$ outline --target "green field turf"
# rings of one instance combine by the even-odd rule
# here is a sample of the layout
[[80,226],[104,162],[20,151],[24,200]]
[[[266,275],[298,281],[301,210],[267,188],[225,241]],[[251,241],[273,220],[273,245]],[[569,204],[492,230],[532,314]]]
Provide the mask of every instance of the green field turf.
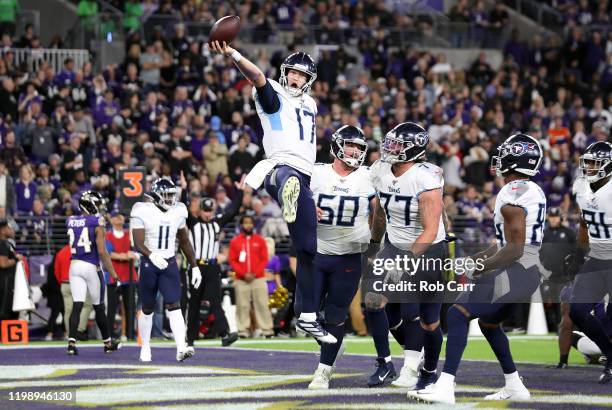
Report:
[[[547,364],[556,364],[558,360],[558,349],[557,340],[555,336],[534,337],[509,335],[510,343],[514,359],[518,362],[523,362]],[[231,347],[254,349],[264,349],[294,351],[310,351],[314,352],[318,350],[318,345],[312,340],[303,338],[289,339],[282,339],[278,338],[273,340],[253,339],[240,340]],[[496,360],[494,355],[485,339],[481,337],[470,337],[464,356],[465,359],[474,360]],[[371,338],[347,337],[346,342],[346,353],[355,354],[375,355],[375,350]],[[585,364],[584,358],[573,348],[569,358],[569,364]],[[196,342],[196,347],[221,346],[219,341],[208,340]],[[402,356],[402,350],[393,339],[390,343],[392,354],[396,356]],[[38,346],[63,344],[65,342],[32,342],[31,345]],[[152,341],[153,348],[157,345],[173,345],[173,342],[164,340],[156,340]],[[445,348],[443,345],[441,358],[444,357]],[[88,344],[101,342],[78,342]]]

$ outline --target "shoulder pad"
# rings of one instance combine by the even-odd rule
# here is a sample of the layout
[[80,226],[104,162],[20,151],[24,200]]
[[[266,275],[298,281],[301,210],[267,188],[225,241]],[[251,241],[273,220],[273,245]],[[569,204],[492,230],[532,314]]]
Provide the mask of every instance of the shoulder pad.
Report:
[[572,188],[572,192],[575,196],[576,195],[585,191],[585,190],[588,186],[588,181],[583,177],[577,177],[574,182]]

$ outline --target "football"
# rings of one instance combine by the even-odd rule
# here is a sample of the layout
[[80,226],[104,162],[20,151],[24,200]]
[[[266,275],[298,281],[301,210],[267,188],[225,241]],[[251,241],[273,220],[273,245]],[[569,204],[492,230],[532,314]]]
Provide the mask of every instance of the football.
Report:
[[214,41],[218,41],[222,45],[224,40],[228,45],[235,39],[240,29],[240,18],[234,15],[230,15],[222,18],[215,22],[211,29],[209,36],[209,43]]

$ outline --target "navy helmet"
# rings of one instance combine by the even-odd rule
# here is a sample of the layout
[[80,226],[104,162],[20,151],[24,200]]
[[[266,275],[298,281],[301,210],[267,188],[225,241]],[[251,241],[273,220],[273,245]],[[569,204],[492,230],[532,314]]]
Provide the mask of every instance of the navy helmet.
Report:
[[89,190],[82,193],[78,203],[79,208],[84,214],[89,215],[98,215],[102,213],[106,212],[106,200],[100,192]]
[[154,181],[151,187],[150,193],[148,195],[152,199],[155,204],[163,209],[167,210],[171,207],[176,204],[178,195],[178,190],[175,184],[171,180],[164,178],[159,178]]
[[533,176],[537,174],[543,158],[543,151],[538,141],[533,137],[529,135],[521,133],[517,133],[507,138],[498,148],[498,155],[492,157],[492,161],[491,166],[494,170],[497,176],[504,176],[508,171],[512,171],[529,176]]
[[429,140],[428,132],[418,124],[411,122],[405,122],[398,125],[387,133],[383,139],[381,154],[381,160],[391,164],[416,161],[424,157]]
[[[331,150],[332,155],[342,161],[350,167],[357,168],[362,165],[365,160],[367,149],[367,145],[365,135],[362,130],[358,127],[350,125],[345,125],[340,128],[332,135]],[[352,155],[348,155],[345,149],[345,145],[347,142],[355,145],[357,149],[353,150]]]
[[[279,82],[287,91],[291,96],[298,97],[304,93],[308,93],[317,76],[317,69],[314,61],[307,53],[301,52],[290,54],[281,65]],[[305,83],[299,88],[289,87],[287,74],[290,69],[298,71],[307,75],[308,77]]]
[[586,178],[589,183],[594,183],[611,175],[612,173],[612,144],[608,142],[600,141],[588,146],[583,154],[580,158],[580,169],[582,176]]

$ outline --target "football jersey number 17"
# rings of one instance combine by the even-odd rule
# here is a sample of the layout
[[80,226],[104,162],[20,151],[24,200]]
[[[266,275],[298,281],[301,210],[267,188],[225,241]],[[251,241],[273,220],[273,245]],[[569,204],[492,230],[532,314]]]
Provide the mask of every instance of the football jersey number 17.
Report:
[[[305,110],[300,110],[299,108],[296,108],[297,121],[299,128],[300,136],[300,140],[304,140],[305,134],[308,138],[308,133],[304,131],[304,124],[301,122],[304,121],[305,125],[308,125],[310,122],[306,117],[311,117],[311,121],[310,143],[314,143],[315,129],[315,114]],[[304,118],[300,113],[302,111]]]

